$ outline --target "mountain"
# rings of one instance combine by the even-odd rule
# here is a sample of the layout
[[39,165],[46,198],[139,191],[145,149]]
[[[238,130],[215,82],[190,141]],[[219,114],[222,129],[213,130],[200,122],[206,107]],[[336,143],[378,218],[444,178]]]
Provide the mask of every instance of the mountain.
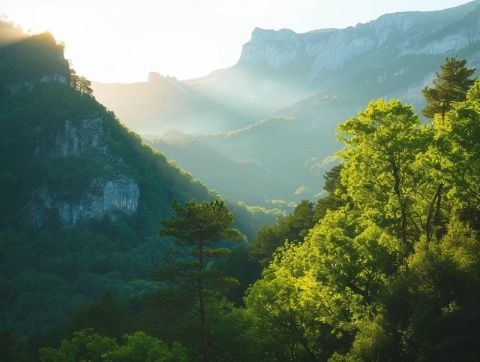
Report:
[[[364,108],[370,99],[395,97],[414,105],[418,112],[424,105],[420,90],[432,81],[435,72],[447,56],[466,58],[470,67],[480,67],[480,1],[475,1],[458,7],[441,11],[386,14],[373,21],[344,29],[323,29],[300,34],[286,28],[278,31],[255,28],[249,42],[244,45],[238,63],[232,67],[216,71],[206,77],[184,81],[176,81],[189,91],[210,100],[203,103],[206,108],[198,112],[199,107],[192,107],[186,118],[182,112],[163,113],[163,107],[170,102],[170,96],[155,95],[148,82],[131,85],[94,85],[95,94],[112,110],[123,109],[124,98],[135,102],[124,122],[147,138],[157,140],[154,144],[170,158],[175,159],[179,165],[199,175],[206,184],[213,185],[221,194],[238,197],[242,185],[249,189],[241,193],[242,197],[266,205],[265,200],[283,200],[288,204],[318,194],[322,189],[322,180],[315,165],[331,164],[331,156],[338,148],[334,138],[336,125]],[[170,133],[164,134],[170,127],[185,133],[193,133],[195,139],[172,148],[168,146]],[[101,87],[108,87],[112,94],[118,89],[129,89],[120,99],[107,98]],[[199,161],[199,145],[216,153],[211,160]],[[220,178],[212,163],[215,157],[223,157],[224,173]],[[136,126],[135,121],[147,119],[149,123],[148,130]],[[257,169],[244,172],[239,164],[256,165]],[[222,113],[220,119],[215,111],[223,106],[234,114]],[[265,127],[257,125],[265,121],[275,129],[264,133]],[[175,92],[175,105],[183,101]],[[254,177],[258,180],[256,188],[245,185],[252,185]],[[280,119],[294,119],[296,123],[279,121]],[[232,190],[232,181],[241,186]],[[141,105],[142,99],[148,99],[148,104]],[[278,186],[271,186],[273,178]],[[187,123],[196,127],[183,127]],[[309,188],[307,193],[297,192]]]
[[166,77],[152,71],[148,77],[148,81],[130,84],[111,84],[93,83],[94,94],[102,103],[113,109],[125,123],[129,127],[141,133],[158,133],[159,128],[164,129],[181,129],[186,132],[195,133],[215,132],[219,130],[228,130],[225,119],[239,126],[247,124],[250,119],[255,118],[256,114],[238,104],[222,102],[208,94],[202,93],[173,77]]
[[[322,141],[309,125],[294,118],[277,117],[259,121],[247,127],[234,131],[202,136],[188,136],[178,137],[178,133],[168,132],[162,136],[146,140],[154,147],[162,151],[168,158],[173,159],[181,167],[189,170],[203,182],[231,197],[242,200],[250,204],[277,207],[288,211],[298,200],[316,198],[323,174],[336,162],[331,159],[322,159],[319,150],[319,145]],[[288,202],[279,195],[293,195]],[[334,140],[324,146],[332,149]]]
[[[414,96],[413,87],[419,88],[430,81],[432,69],[436,69],[446,56],[455,55],[470,59],[472,66],[478,66],[480,33],[479,28],[480,3],[476,1],[456,8],[431,12],[411,12],[388,14],[368,23],[344,29],[325,29],[299,34],[287,29],[276,31],[257,28],[253,31],[251,40],[244,46],[238,63],[233,67],[223,72],[223,80],[217,75],[211,77],[224,84],[225,79],[234,78],[237,73],[250,74],[246,78],[251,80],[245,90],[250,89],[250,94],[255,91],[255,98],[259,102],[264,102],[265,98],[282,99],[283,94],[290,94],[295,88],[297,97],[305,98],[305,94],[312,93],[330,96],[341,96],[348,99],[352,96],[363,102],[377,96],[397,96],[418,104],[422,103],[418,96]],[[286,102],[278,102],[274,108],[281,108],[296,101],[289,97]]]
[[26,34],[22,30],[20,27],[12,23],[6,21],[2,21],[0,17],[0,45],[5,46],[25,38]]
[[[158,221],[171,215],[171,203],[175,200],[182,202],[192,199],[205,200],[215,198],[215,193],[144,144],[138,136],[121,125],[115,115],[95,100],[91,94],[74,88],[71,82],[73,74],[63,54],[63,47],[48,33],[31,36],[22,36],[0,46],[0,176],[0,324],[2,330],[11,330],[23,337],[46,330],[70,316],[72,312],[108,289],[125,301],[150,290],[153,284],[149,280],[149,269],[169,245],[169,241],[158,234]],[[230,201],[229,206],[237,214],[237,226],[251,238],[260,225],[273,220],[273,216]],[[16,32],[9,24],[0,23],[0,27]]]

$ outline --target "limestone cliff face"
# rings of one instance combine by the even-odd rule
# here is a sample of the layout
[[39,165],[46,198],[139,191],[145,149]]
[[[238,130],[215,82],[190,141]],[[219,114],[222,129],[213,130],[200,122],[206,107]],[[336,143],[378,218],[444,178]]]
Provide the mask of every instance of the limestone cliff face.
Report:
[[57,134],[55,141],[55,151],[66,157],[76,157],[89,152],[95,152],[101,155],[107,155],[108,151],[107,147],[104,141],[104,131],[101,118],[92,117],[81,120],[75,124],[68,120],[66,120],[64,126]]
[[106,141],[106,133],[102,118],[95,115],[91,115],[80,120],[74,121],[66,120],[57,133],[52,144],[37,148],[38,152],[44,154],[72,160],[83,157],[82,162],[90,157],[101,161],[101,167],[93,172],[82,189],[66,193],[59,192],[51,187],[40,187],[33,192],[32,199],[32,216],[34,224],[42,225],[49,216],[54,215],[65,227],[71,227],[95,219],[99,219],[108,216],[114,219],[119,213],[128,215],[136,212],[140,196],[140,190],[138,184],[133,178],[118,171],[116,166],[121,165],[123,161],[113,157]]
[[276,31],[257,28],[252,32],[252,37],[250,42],[244,45],[241,57],[239,63],[250,64],[255,64],[263,61],[268,68],[276,71],[282,68],[296,58],[303,49],[303,44],[300,40],[301,36],[290,30],[284,29]]
[[286,29],[275,31],[256,28],[253,33],[251,41],[244,45],[239,64],[266,68],[274,72],[278,72],[289,66],[297,64],[304,64],[304,69],[311,77],[315,77],[320,71],[338,69],[347,61],[351,59],[356,55],[370,51],[378,45],[379,41],[373,33],[365,34],[352,28],[339,30],[335,29],[318,31],[302,34],[298,34]]
[[124,176],[120,176],[119,178],[107,181],[103,189],[103,208],[105,211],[112,210],[116,210],[123,211],[127,213],[135,212],[137,208],[140,194],[138,186],[134,180]]
[[330,71],[339,69],[347,62],[359,56],[380,53],[380,60],[388,53],[390,58],[398,58],[410,55],[448,55],[452,53],[458,53],[480,41],[480,2],[473,2],[457,8],[434,12],[410,12],[385,15],[374,21],[344,29],[326,29],[299,34],[287,29],[276,31],[256,28],[253,32],[251,40],[244,45],[239,64],[267,69],[273,72],[281,72],[289,67],[302,68],[307,74],[307,78],[314,79],[320,75],[322,71]]
[[114,219],[117,213],[130,214],[134,213],[137,209],[140,195],[140,191],[137,183],[132,179],[121,175],[116,178],[108,180],[104,179],[96,179],[92,181],[90,187],[82,193],[78,199],[69,201],[59,197],[53,189],[43,188],[34,192],[32,214],[34,224],[38,225],[42,225],[49,214],[54,213],[62,224],[67,227],[71,227],[81,223],[86,222],[92,219],[100,219],[107,215]]

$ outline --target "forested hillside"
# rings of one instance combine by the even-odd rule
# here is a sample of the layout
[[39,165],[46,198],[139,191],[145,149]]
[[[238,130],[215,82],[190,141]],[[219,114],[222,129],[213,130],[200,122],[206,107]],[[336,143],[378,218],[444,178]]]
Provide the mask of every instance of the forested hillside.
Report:
[[[165,157],[142,143],[139,137],[122,126],[113,113],[107,110],[92,97],[88,80],[75,74],[63,56],[63,46],[47,33],[27,37],[6,22],[0,26],[11,31],[0,33],[7,38],[0,50],[0,200],[0,330],[9,331],[35,351],[40,347],[52,328],[68,319],[75,310],[110,290],[124,303],[154,289],[148,271],[159,259],[170,243],[168,238],[160,236],[158,230],[159,220],[170,216],[172,201],[207,200],[216,198],[216,193],[208,189],[189,174],[168,162]],[[236,214],[236,225],[251,238],[260,225],[275,220],[275,215],[232,201],[227,204]]]

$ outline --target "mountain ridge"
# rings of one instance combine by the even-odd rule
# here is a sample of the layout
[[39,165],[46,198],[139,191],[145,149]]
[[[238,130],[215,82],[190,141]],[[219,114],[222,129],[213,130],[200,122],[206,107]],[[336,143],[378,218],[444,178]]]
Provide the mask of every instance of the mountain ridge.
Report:
[[[430,84],[444,59],[449,56],[457,56],[467,59],[469,67],[480,68],[480,2],[476,1],[453,8],[429,12],[403,12],[383,15],[372,21],[341,29],[323,29],[298,34],[289,29],[273,30],[254,28],[251,40],[244,45],[237,64],[231,67],[213,72],[208,76],[182,82],[188,89],[213,101],[200,108],[190,108],[187,116],[156,113],[157,118],[150,117],[149,137],[169,139],[161,134],[168,128],[176,128],[180,131],[198,136],[204,146],[214,149],[222,155],[240,162],[249,154],[248,160],[270,170],[295,169],[301,163],[304,179],[288,186],[290,175],[286,172],[276,173],[275,178],[286,184],[274,199],[284,200],[288,203],[301,201],[301,196],[313,197],[321,191],[323,179],[309,170],[313,160],[327,160],[338,148],[335,139],[335,128],[337,124],[360,111],[371,99],[382,97],[387,99],[396,98],[411,104],[419,111],[423,106],[421,89]],[[317,139],[318,149],[312,148],[302,161],[297,158],[294,165],[288,157],[279,157],[266,164],[263,150],[251,155],[264,144],[271,144],[271,136],[251,137],[253,143],[241,142],[239,138],[217,138],[209,136],[244,129],[263,119],[282,117],[297,119],[305,132],[294,136],[308,140]],[[168,102],[168,98],[153,97],[151,103],[143,105],[144,109],[160,110],[162,102]],[[310,187],[310,193],[299,196],[294,191],[307,184],[311,185],[316,176],[319,185]],[[188,170],[197,167],[193,161],[182,157],[180,165]],[[122,100],[104,102],[113,109],[122,108]],[[135,130],[135,115],[122,119]],[[283,130],[276,129],[276,135],[283,137],[290,131],[286,123]],[[228,185],[217,187],[220,193],[231,194]],[[297,147],[300,151],[291,148],[290,152],[301,154],[302,143],[300,139]],[[135,94],[131,91],[122,98],[135,99]],[[179,157],[178,148],[168,157]],[[262,200],[260,192],[255,199]],[[211,114],[222,116],[210,118]],[[235,148],[238,154],[230,153]]]
[[[419,25],[424,25],[427,20],[433,28],[425,32],[438,34],[438,30],[442,30],[449,24],[444,24],[445,19],[450,23],[458,22],[470,14],[479,15],[479,2],[472,2],[455,8],[429,12],[404,12],[388,14],[366,23],[361,23],[353,27],[339,29],[314,31],[303,33],[296,33],[289,29],[283,29],[276,31],[257,28],[253,30],[251,40],[244,45],[239,61],[236,65],[247,64],[267,58],[268,69],[278,70],[284,66],[289,64],[288,60],[292,60],[299,55],[299,51],[304,51],[306,55],[313,57],[312,68],[312,79],[316,78],[323,71],[333,69],[342,66],[344,62],[361,51],[372,51],[382,46],[389,40],[398,38],[412,31],[417,32]],[[408,49],[405,42],[395,44],[395,49]],[[443,53],[452,49],[439,47],[430,51]],[[270,58],[282,59],[286,64],[278,64]],[[469,40],[474,43],[479,40],[477,29],[475,38]],[[346,53],[339,51],[343,48],[348,48],[352,51]],[[408,37],[415,40],[413,36]]]

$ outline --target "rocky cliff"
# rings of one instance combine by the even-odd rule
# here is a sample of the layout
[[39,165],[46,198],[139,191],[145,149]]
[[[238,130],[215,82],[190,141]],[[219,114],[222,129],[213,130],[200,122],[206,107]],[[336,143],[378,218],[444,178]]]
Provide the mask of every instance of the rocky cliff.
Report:
[[350,60],[373,53],[383,55],[378,61],[384,60],[386,56],[393,58],[399,58],[411,55],[447,55],[459,52],[475,45],[480,41],[480,2],[474,2],[449,10],[430,12],[411,12],[388,14],[368,23],[344,29],[327,29],[298,34],[288,29],[284,29],[276,31],[257,28],[253,31],[251,40],[244,45],[238,65],[257,67],[279,73],[303,64],[307,79],[314,80],[322,76],[322,72],[339,70]]

